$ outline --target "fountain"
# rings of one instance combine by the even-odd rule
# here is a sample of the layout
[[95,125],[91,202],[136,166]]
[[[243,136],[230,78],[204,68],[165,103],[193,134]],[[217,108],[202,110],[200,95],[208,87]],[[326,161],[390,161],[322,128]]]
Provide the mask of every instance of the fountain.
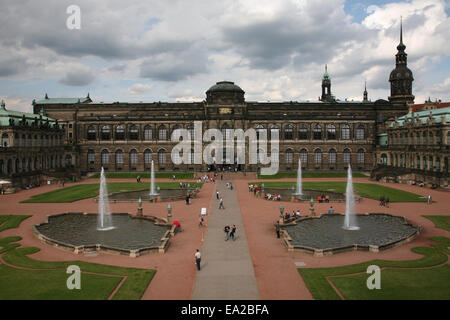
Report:
[[300,157],[298,163],[298,167],[297,180],[296,191],[293,195],[296,197],[300,197],[303,195],[302,186],[302,170],[301,161]]
[[104,173],[104,169],[102,166],[101,172],[100,185],[100,189],[98,201],[98,211],[97,226],[97,230],[101,231],[105,231],[114,229],[112,222],[109,205],[108,195],[105,175]]
[[151,183],[149,196],[154,197],[158,195],[158,194],[155,190],[155,179],[154,166],[154,162],[152,159],[151,166]]
[[348,174],[346,192],[346,205],[344,223],[343,228],[346,230],[359,230],[359,227],[357,226],[355,212],[355,197],[353,189],[352,177],[352,173],[350,163],[348,169]]

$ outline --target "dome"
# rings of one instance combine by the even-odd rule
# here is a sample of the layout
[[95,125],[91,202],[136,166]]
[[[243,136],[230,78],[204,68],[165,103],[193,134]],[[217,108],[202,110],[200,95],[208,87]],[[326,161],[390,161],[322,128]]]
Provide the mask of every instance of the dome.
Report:
[[205,93],[214,92],[235,92],[244,93],[244,91],[238,86],[233,83],[235,82],[225,81],[220,81],[222,82],[217,82],[216,85],[215,85],[208,89],[209,90]]
[[397,67],[391,73],[389,79],[390,81],[397,80],[414,80],[413,77],[412,71],[409,68],[405,67],[401,68]]

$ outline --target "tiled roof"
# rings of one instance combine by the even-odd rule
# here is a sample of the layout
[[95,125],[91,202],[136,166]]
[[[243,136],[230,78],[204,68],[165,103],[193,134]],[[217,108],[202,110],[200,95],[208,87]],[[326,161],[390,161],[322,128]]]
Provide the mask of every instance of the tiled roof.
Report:
[[[398,118],[396,122],[397,122],[399,126],[403,126],[405,121],[410,120],[414,117],[414,119],[419,119],[422,124],[426,124],[430,116],[430,113],[435,123],[442,123],[442,117],[444,117],[446,122],[450,124],[450,106],[447,107],[436,109],[419,111],[406,114],[406,115]],[[395,121],[390,124],[391,129],[394,126]]]

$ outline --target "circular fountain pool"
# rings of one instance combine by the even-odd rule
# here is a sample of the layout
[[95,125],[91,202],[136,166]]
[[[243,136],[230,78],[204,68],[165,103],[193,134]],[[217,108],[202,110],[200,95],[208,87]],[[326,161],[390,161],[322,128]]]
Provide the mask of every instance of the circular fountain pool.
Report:
[[384,214],[370,214],[366,215],[360,214],[357,215],[357,222],[359,226],[359,230],[346,230],[342,227],[344,223],[344,216],[339,214],[325,214],[319,218],[309,217],[298,220],[295,225],[289,225],[284,227],[288,235],[288,248],[292,250],[304,251],[312,253],[316,255],[331,254],[343,251],[356,250],[364,250],[377,252],[400,244],[413,238],[418,235],[420,228],[409,223],[405,218]]
[[130,191],[120,192],[115,193],[108,195],[109,200],[115,202],[113,201],[124,202],[136,202],[140,197],[144,201],[148,201],[155,200],[159,196],[159,200],[169,200],[184,199],[188,193],[192,196],[194,196],[196,192],[195,190],[179,189],[159,189],[159,195],[149,195],[149,190]]
[[114,227],[113,229],[101,231],[97,229],[97,214],[70,213],[66,213],[47,217],[47,222],[33,226],[34,233],[42,240],[53,245],[78,252],[95,251],[103,251],[128,255],[132,256],[136,256],[146,252],[155,251],[159,252],[166,247],[168,241],[170,236],[170,225],[158,224],[153,220],[146,218],[134,218],[127,214],[111,214]]

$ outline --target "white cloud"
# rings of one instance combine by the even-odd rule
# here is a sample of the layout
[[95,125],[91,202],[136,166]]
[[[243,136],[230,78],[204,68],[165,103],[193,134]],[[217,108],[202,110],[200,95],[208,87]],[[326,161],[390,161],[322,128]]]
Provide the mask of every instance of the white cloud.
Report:
[[132,95],[141,95],[147,93],[153,89],[154,85],[150,84],[148,84],[136,83],[127,90],[127,94]]

